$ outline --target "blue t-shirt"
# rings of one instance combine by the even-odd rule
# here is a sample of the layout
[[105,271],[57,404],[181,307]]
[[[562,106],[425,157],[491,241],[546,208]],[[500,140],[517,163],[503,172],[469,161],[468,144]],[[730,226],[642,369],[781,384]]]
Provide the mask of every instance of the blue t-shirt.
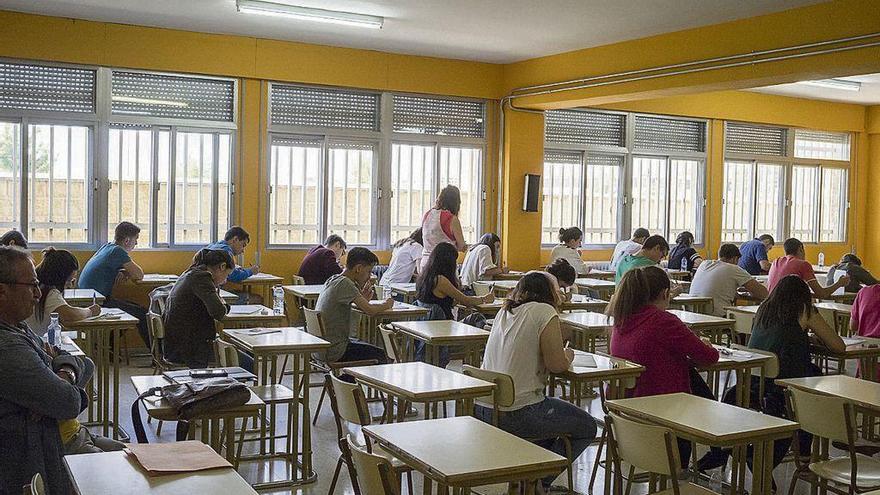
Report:
[[766,248],[762,241],[758,239],[753,239],[742,244],[740,248],[741,257],[738,265],[752,275],[760,275],[762,272],[760,261],[768,260]]
[[[226,279],[230,282],[239,283],[254,275],[251,270],[236,266]],[[226,250],[235,260],[235,254],[230,245],[225,240],[221,240],[208,245],[205,249],[216,250]]]
[[78,287],[96,290],[106,297],[110,297],[118,274],[125,264],[131,261],[129,253],[122,247],[113,243],[108,243],[101,247],[84,266],[79,276]]

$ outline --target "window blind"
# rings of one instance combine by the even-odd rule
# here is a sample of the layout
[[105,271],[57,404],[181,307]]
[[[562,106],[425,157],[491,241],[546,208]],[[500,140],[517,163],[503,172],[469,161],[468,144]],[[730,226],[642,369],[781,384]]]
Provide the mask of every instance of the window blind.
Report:
[[590,146],[602,146],[625,147],[625,115],[575,110],[554,110],[545,112],[545,140],[550,143],[560,143]]
[[480,102],[404,95],[393,95],[393,128],[394,132],[477,138],[483,138],[485,134],[484,103]]
[[23,110],[84,113],[94,113],[96,94],[96,70],[90,69],[45,66],[0,62],[0,108]]
[[544,162],[546,163],[580,165],[581,163],[581,153],[577,152],[571,152],[551,150],[546,150],[544,154]]
[[775,156],[786,156],[787,129],[778,127],[761,126],[731,122],[727,122],[725,128],[725,150],[729,152]]
[[642,150],[706,152],[706,122],[658,117],[636,115],[634,125],[634,148]]
[[115,115],[130,115],[216,122],[234,122],[234,110],[235,86],[233,80],[205,78],[134,72],[113,71],[112,76],[111,103],[111,113]]
[[272,124],[317,127],[355,129],[377,131],[379,122],[379,95],[374,93],[358,92],[312,87],[272,84],[270,92],[270,119]]
[[850,159],[850,134],[846,133],[818,131],[810,130],[797,129],[794,131],[795,137],[795,146],[794,153],[796,158],[828,159],[845,161]]

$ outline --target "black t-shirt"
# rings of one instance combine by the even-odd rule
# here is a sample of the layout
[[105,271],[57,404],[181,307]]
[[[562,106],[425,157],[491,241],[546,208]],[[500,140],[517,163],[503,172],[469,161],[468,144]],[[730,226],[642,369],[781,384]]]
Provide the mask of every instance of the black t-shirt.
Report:
[[694,271],[694,263],[700,256],[693,247],[689,246],[685,247],[681,245],[676,245],[672,250],[669,256],[668,268],[674,270],[680,270],[682,267],[682,259],[687,260],[687,271]]

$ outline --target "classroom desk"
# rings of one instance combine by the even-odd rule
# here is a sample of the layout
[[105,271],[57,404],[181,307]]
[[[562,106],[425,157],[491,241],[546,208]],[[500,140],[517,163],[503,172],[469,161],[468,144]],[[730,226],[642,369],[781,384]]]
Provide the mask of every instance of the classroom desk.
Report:
[[301,307],[310,309],[314,309],[317,300],[320,294],[323,290],[324,285],[284,285],[282,287],[285,292],[297,299],[297,304]]
[[387,286],[391,290],[392,294],[398,295],[402,297],[405,303],[411,303],[415,300],[416,296],[416,285],[413,281],[413,283],[397,283],[391,284]]
[[497,297],[504,297],[515,288],[519,281],[517,280],[499,280],[491,282],[495,293]]
[[159,475],[150,475],[140,466],[136,459],[122,451],[64,456],[64,462],[72,483],[76,495],[97,495],[116,494],[137,495],[168,495],[222,493],[230,495],[254,495],[258,493],[233,469],[228,467],[200,471]]
[[239,296],[238,295],[223,289],[218,289],[218,293],[220,297],[224,302],[228,304],[232,304],[238,301]]
[[835,353],[823,346],[819,345],[815,345],[811,346],[811,353],[815,356],[819,356],[839,361],[838,370],[841,374],[845,368],[845,361],[855,359],[859,361],[859,371],[864,380],[878,381],[878,359],[880,359],[880,339],[860,336],[844,338],[845,342],[851,342],[842,353]]
[[[566,399],[580,408],[584,397],[582,393],[584,385],[591,385],[597,382],[607,383],[606,398],[611,399],[623,398],[625,390],[634,386],[634,381],[645,370],[644,366],[619,358],[602,353],[592,353],[574,349],[575,359],[572,367],[561,373],[551,374],[550,383],[550,396],[555,395],[556,384],[560,379],[570,382],[570,391]],[[584,356],[590,356],[594,361],[597,367],[588,367],[578,366],[578,360]]]
[[173,274],[144,274],[143,279],[134,282],[135,285],[143,286],[148,288],[148,292],[154,288],[163,286],[175,282],[180,276]]
[[[603,300],[589,297],[585,295],[578,294],[574,294],[571,301],[564,302],[559,306],[560,311],[575,311],[575,310],[600,312],[606,309],[608,302]],[[489,318],[494,317],[500,310],[506,300],[501,298],[496,298],[493,302],[480,304],[473,309]],[[458,308],[464,308],[460,304]]]
[[249,293],[255,293],[261,296],[264,304],[269,304],[273,301],[272,286],[283,284],[285,278],[266,273],[257,273],[238,283],[243,289]]
[[742,407],[748,407],[750,399],[752,369],[760,368],[760,391],[759,396],[763,398],[764,384],[763,379],[766,374],[766,367],[773,358],[768,354],[735,344],[730,347],[721,346],[717,344],[713,346],[720,352],[719,360],[715,363],[705,366],[697,367],[698,371],[706,371],[708,375],[708,384],[713,392],[724,393],[722,389],[723,384],[720,380],[720,375],[722,371],[734,372],[736,379],[736,404]]
[[427,347],[425,357],[430,364],[439,365],[440,361],[440,346],[455,346],[464,348],[465,356],[464,362],[478,367],[482,359],[482,351],[489,336],[489,332],[463,323],[451,320],[436,320],[434,321],[403,321],[392,323],[394,327],[398,328],[403,336],[411,340],[423,341]]
[[[262,305],[231,305],[229,311],[222,321],[216,323],[218,329],[264,327],[279,327],[283,325],[285,321],[285,315],[276,315],[272,309]],[[238,312],[246,310],[252,310],[246,313]]]
[[839,303],[850,304],[854,302],[857,293],[847,292],[830,296],[831,301]]
[[835,302],[822,301],[814,304],[820,313],[830,325],[834,327],[838,334],[842,336],[850,336],[849,323],[852,309],[852,305]]
[[611,297],[616,287],[616,283],[612,280],[604,280],[593,278],[577,278],[575,284],[580,288],[592,290],[598,292],[599,298],[607,300]]
[[560,324],[573,330],[572,341],[573,348],[588,352],[595,352],[597,340],[604,339],[608,337],[613,326],[613,319],[602,314],[591,312],[576,312],[570,313],[560,314]]
[[535,483],[543,477],[561,472],[568,465],[565,458],[474,418],[469,416],[365,426],[363,433],[407,465],[423,474],[425,478],[425,493],[432,493],[432,481],[440,484],[440,493],[447,493],[445,487],[464,488],[506,482],[521,481],[525,483],[527,494],[535,494]]
[[[238,466],[235,424],[236,419],[245,419],[264,412],[265,404],[258,396],[251,391],[251,397],[246,404],[233,408],[212,411],[211,413],[193,420],[201,421],[200,440],[220,454],[225,446],[226,459],[236,467]],[[142,405],[149,416],[155,419],[165,421],[177,421],[177,411],[164,399],[159,395],[147,397],[143,400]],[[138,396],[153,388],[172,384],[173,382],[163,375],[150,375],[146,376],[132,376],[131,381]],[[188,433],[189,439],[195,439],[196,429],[194,425],[190,425]]]
[[678,281],[678,280],[682,280],[687,277],[691,275],[691,272],[685,270],[675,269],[666,268],[665,270],[670,278],[670,279]]
[[588,274],[580,275],[579,277],[589,278],[603,280],[609,280],[613,281],[616,275],[615,271],[599,269],[592,268]]
[[[370,316],[353,306],[353,313],[360,317],[358,325],[358,338],[384,349],[384,341],[378,329],[379,325],[390,322],[415,320],[428,314],[428,309],[411,304],[403,303],[395,301],[393,307],[378,314]],[[385,301],[370,301],[371,305],[381,304]]]
[[734,324],[733,329],[736,334],[741,335],[749,336],[751,333],[753,322],[759,306],[757,305],[748,305],[746,306],[731,306],[723,308],[725,309],[727,318],[734,320]]
[[102,305],[105,300],[105,296],[93,289],[64,289],[63,296],[65,300],[70,306],[81,307],[88,307],[94,304]]
[[123,341],[123,335],[126,330],[137,329],[138,319],[117,308],[102,308],[100,315],[65,325],[64,329],[75,333],[83,343],[85,353],[94,361],[95,371],[92,380],[94,387],[87,385],[86,390],[91,400],[92,391],[96,390],[96,401],[89,400],[86,426],[101,425],[102,435],[127,440],[127,433],[122,430],[119,424],[119,380],[120,346]]
[[687,293],[684,293],[677,296],[671,300],[671,304],[680,307],[680,309],[696,313],[707,314],[712,314],[714,310],[714,301],[712,297],[706,296],[699,296],[691,295]]
[[778,379],[774,382],[783,387],[797,388],[843,398],[860,406],[880,412],[880,383],[870,381],[845,375],[829,375],[803,378]]
[[813,264],[812,267],[815,275],[825,275],[829,273],[831,266]]
[[745,462],[745,446],[754,445],[754,465],[750,494],[770,495],[772,482],[773,441],[790,437],[798,427],[797,423],[717,401],[706,399],[683,393],[669,394],[607,401],[607,406],[610,410],[668,428],[679,437],[705,445],[734,448],[734,460],[731,477],[731,493],[744,488]]
[[707,336],[714,343],[721,343],[721,338],[725,332],[734,330],[735,320],[715,316],[696,313],[686,311],[669,309],[668,312],[676,316],[687,326],[697,334]]
[[500,273],[493,276],[494,281],[503,280],[513,280],[518,281],[524,276],[526,272],[512,270],[507,273]]
[[75,332],[62,332],[60,336],[60,340],[61,341],[57,342],[57,347],[73,356],[85,356],[85,354],[72,338],[71,338],[70,334],[75,334]]
[[[407,408],[406,403],[424,403],[424,419],[430,419],[431,414],[429,404],[454,400],[456,416],[468,416],[473,414],[474,399],[492,394],[496,384],[421,362],[405,362],[379,365],[344,368],[344,372],[354,377],[359,383],[387,394],[386,415],[386,423],[403,421]],[[396,417],[394,413],[395,397],[398,405]]]
[[[275,488],[312,482],[318,479],[312,465],[311,418],[308,379],[311,372],[310,354],[327,350],[330,346],[329,342],[311,335],[299,328],[284,327],[275,329],[270,333],[254,334],[254,329],[224,329],[222,335],[238,349],[253,355],[260,386],[267,389],[278,389],[282,394],[288,391],[278,386],[283,380],[287,361],[291,362],[292,390],[296,405],[287,407],[287,428],[286,435],[275,437],[276,419],[275,408],[271,407],[271,418],[269,436],[269,455],[265,451],[265,445],[261,441],[261,454],[256,458],[283,458],[288,468],[292,467],[289,479],[273,479],[255,486],[261,488]],[[286,449],[282,452],[275,452],[275,438],[286,438]],[[286,360],[279,371],[278,362],[282,356]],[[301,450],[298,438],[302,438]]]

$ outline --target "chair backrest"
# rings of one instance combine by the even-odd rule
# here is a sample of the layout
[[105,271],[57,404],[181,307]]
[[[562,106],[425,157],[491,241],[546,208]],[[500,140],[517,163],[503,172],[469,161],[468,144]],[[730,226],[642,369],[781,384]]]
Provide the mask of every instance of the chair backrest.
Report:
[[617,461],[622,460],[642,470],[675,478],[680,468],[677,445],[674,444],[675,436],[669,429],[659,426],[645,424],[618,415],[614,413],[607,413],[606,418],[606,424],[609,428],[609,445],[614,453],[614,457]]
[[337,419],[361,426],[368,426],[371,422],[371,418],[364,393],[360,386],[355,383],[349,383],[331,374],[327,374],[325,380],[329,380],[329,387],[328,391],[331,401],[331,406]]
[[147,316],[147,322],[149,331],[151,336],[153,340],[161,340],[165,338],[165,333],[164,324],[161,315],[153,312],[149,312]]
[[401,355],[399,351],[397,336],[397,332],[390,324],[381,324],[379,327],[386,353],[389,358],[396,362],[401,362]]
[[494,383],[495,387],[493,393],[493,401],[496,406],[507,407],[511,406],[515,399],[515,388],[513,380],[511,376],[504,373],[486,370],[468,365],[463,365],[462,370],[463,374],[489,382]]
[[473,291],[477,297],[482,297],[489,293],[493,290],[494,284],[490,283],[476,281],[471,284]]
[[303,308],[303,310],[305,321],[305,326],[307,333],[320,338],[323,338],[324,334],[323,323],[320,312],[316,310],[307,308]]
[[361,446],[356,443],[349,434],[346,439],[356,474],[357,482],[360,493],[369,494],[399,495],[399,489],[395,478],[392,473],[392,466],[386,458],[368,452]]
[[845,399],[838,397],[825,395],[792,387],[788,387],[787,392],[790,399],[795,421],[799,423],[804,431],[823,438],[846,443],[851,443],[852,427],[855,419],[850,417],[851,412]]
[[45,490],[44,483],[40,473],[36,473],[33,477],[30,484],[30,495],[45,495],[46,491]]
[[303,277],[298,275],[293,275],[292,278],[292,285],[306,285]]
[[215,340],[215,346],[218,358],[218,362],[221,367],[235,367],[239,366],[239,356],[235,346],[219,338]]

